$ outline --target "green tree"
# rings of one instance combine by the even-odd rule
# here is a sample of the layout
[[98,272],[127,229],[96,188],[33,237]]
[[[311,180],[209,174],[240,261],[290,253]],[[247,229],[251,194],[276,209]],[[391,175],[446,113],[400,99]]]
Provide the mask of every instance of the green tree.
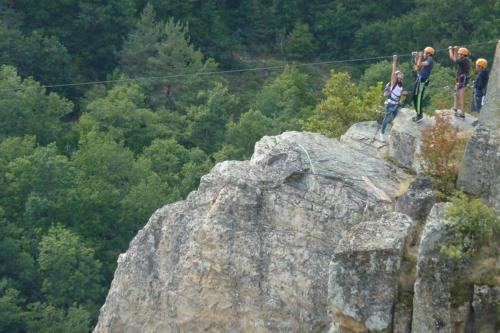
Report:
[[220,161],[231,159],[232,160],[239,160],[248,159],[252,154],[255,143],[264,136],[278,134],[278,131],[273,124],[273,120],[265,116],[259,110],[250,110],[242,115],[240,119],[237,123],[233,122],[229,123],[226,135],[226,143],[220,151],[215,154],[215,158]]
[[452,259],[457,260],[471,259],[478,254],[482,247],[494,245],[494,255],[498,255],[498,237],[500,233],[500,220],[495,211],[487,206],[478,199],[468,199],[464,194],[460,194],[452,198],[451,205],[447,206],[445,213],[451,224],[451,232],[447,240],[446,244],[441,247],[441,251],[446,254]]
[[67,310],[45,303],[36,302],[28,305],[25,317],[26,329],[26,333],[37,333],[41,332],[60,333],[74,332],[75,333],[86,333],[90,331],[92,318],[89,312],[81,306],[78,307],[72,306]]
[[9,2],[11,8],[22,14],[24,28],[29,31],[40,30],[47,35],[57,37],[75,58],[76,62],[80,64],[80,75],[88,78],[92,77],[103,76],[114,68],[116,64],[116,52],[119,48],[124,38],[131,28],[136,12],[133,0],[111,0],[103,2],[68,0],[22,0]]
[[[3,211],[0,207],[0,276],[8,282],[9,286],[24,294],[30,296],[30,298],[36,297],[38,284],[38,272],[34,258],[31,249],[27,248],[30,242],[26,240],[26,234],[22,228],[13,223],[6,220],[3,216]],[[16,304],[22,304],[20,295],[19,300]],[[2,283],[0,280],[0,293],[1,295]],[[0,326],[5,323],[0,319]]]
[[200,178],[209,170],[212,165],[209,160],[207,155],[199,147],[188,149],[171,139],[166,140],[156,139],[149,147],[145,148],[143,156],[151,162],[151,168],[161,179],[161,181],[167,185],[169,191],[168,202],[175,201],[183,198],[198,185]]
[[317,102],[317,96],[314,85],[310,77],[306,74],[300,71],[295,67],[286,67],[282,73],[271,82],[264,87],[261,92],[257,95],[254,107],[257,110],[261,111],[263,115],[276,121],[276,126],[280,131],[287,130],[296,130],[300,129],[299,121],[308,118]]
[[219,150],[224,140],[225,127],[231,118],[238,101],[237,97],[229,93],[229,89],[218,82],[212,90],[204,91],[199,93],[198,98],[203,101],[202,104],[189,107],[187,110],[188,119],[190,122],[188,126],[189,139],[192,144],[197,147],[208,153],[212,153]]
[[146,106],[145,99],[146,98],[138,84],[130,83],[117,85],[111,88],[103,97],[94,99],[86,105],[85,112],[77,126],[80,132],[84,135],[90,131],[95,130],[109,134],[117,141],[123,140],[126,146],[135,152],[139,152],[155,138],[160,136],[165,133],[160,122],[160,117]]
[[22,308],[22,299],[18,290],[9,287],[7,282],[4,278],[0,282],[0,313],[2,314],[0,318],[0,332],[20,333],[24,332],[24,321],[23,323],[24,312]]
[[139,21],[135,29],[131,31],[124,43],[121,51],[120,52],[120,66],[124,71],[133,77],[139,77],[145,74],[146,70],[146,65],[147,59],[157,56],[157,45],[162,38],[163,28],[162,23],[156,21],[154,7],[148,3],[142,13]]
[[46,94],[45,89],[32,79],[22,80],[18,75],[15,69],[9,66],[0,66],[0,140],[10,136],[14,136],[35,135],[39,144],[46,144],[56,141],[59,136],[64,130],[64,123],[59,119],[64,115],[68,114],[72,111],[73,107],[72,103],[54,93]]
[[348,73],[332,71],[330,79],[323,90],[324,100],[320,102],[314,111],[313,115],[304,123],[304,130],[316,131],[328,136],[337,137],[343,134],[352,124],[362,121],[380,119],[382,115],[381,109],[382,100],[381,85],[373,87],[367,91],[359,95],[355,84],[351,82],[350,77]]
[[21,76],[26,77],[31,76],[36,80],[44,84],[50,84],[66,82],[70,82],[75,73],[76,68],[72,63],[72,59],[66,48],[53,36],[46,36],[39,31],[34,31],[26,36],[19,30],[8,26],[0,20],[0,64],[9,65],[17,68]]
[[120,143],[115,142],[110,136],[91,131],[80,139],[80,146],[73,159],[76,172],[75,179],[75,191],[73,195],[71,204],[74,212],[75,224],[79,234],[97,241],[107,239],[109,247],[116,248],[117,244],[111,244],[113,240],[117,241],[121,232],[127,232],[121,228],[119,217],[120,201],[128,191],[131,185],[136,183],[139,177],[138,171],[135,161],[133,152],[126,148]]
[[[200,2],[192,2],[186,1],[182,2],[173,0],[151,0],[146,1],[153,6],[157,11],[159,19],[166,21],[173,17],[189,24],[189,29],[193,38],[193,43],[202,49],[203,53],[211,57],[215,57],[220,60],[230,62],[232,48],[234,47],[235,43],[233,39],[231,28],[228,23],[232,17],[231,9],[233,4],[229,2],[223,2],[215,0],[207,0]],[[141,4],[137,7],[142,8],[144,1],[139,1]]]
[[288,34],[286,40],[286,44],[285,49],[288,56],[295,59],[306,59],[310,58],[313,54],[315,50],[315,43],[313,34],[310,31],[308,24],[298,24],[297,22],[292,31]]
[[[103,269],[106,279],[111,278],[115,267],[116,257],[120,252],[125,250],[135,230],[148,219],[152,212],[150,203],[143,199],[135,204],[137,220],[124,216],[124,211],[130,211],[131,207],[124,207],[123,204],[129,204],[133,198],[138,196],[138,188],[142,188],[146,192],[158,193],[160,197],[155,199],[153,203],[160,203],[165,202],[166,198],[161,196],[167,191],[164,187],[153,182],[155,176],[150,168],[150,164],[136,158],[132,151],[108,135],[92,131],[80,138],[80,145],[72,160],[75,169],[74,190],[68,193],[67,206],[72,208],[71,214],[72,229],[85,239],[90,241],[97,252],[99,260],[104,263]],[[146,216],[139,216],[138,212],[143,212]]]
[[[196,96],[198,91],[210,86],[211,80],[197,74],[213,70],[217,67],[212,60],[204,61],[202,53],[194,49],[193,45],[191,44],[187,26],[170,19],[165,23],[156,23],[154,16],[154,11],[151,6],[147,5],[136,28],[125,43],[121,53],[122,70],[132,76],[147,77],[152,76],[161,78],[141,81],[141,85],[145,90],[151,104],[156,107],[165,106],[170,108],[187,106]],[[182,77],[176,77],[181,73]]]
[[61,226],[59,225],[50,228],[47,234],[43,236],[39,246],[39,253],[38,262],[40,267],[40,271],[43,281],[42,286],[42,290],[49,304],[63,309],[67,309],[74,304],[84,305],[88,309],[96,310],[98,302],[102,299],[102,276],[100,272],[101,264],[95,257],[94,250],[85,246],[77,235]]
[[0,195],[0,202],[6,209],[6,217],[13,221],[23,220],[24,225],[28,225],[32,228],[48,228],[52,222],[66,222],[70,208],[66,206],[66,198],[68,191],[72,187],[74,174],[67,157],[58,154],[56,146],[52,144],[46,147],[38,147],[31,155],[17,158],[10,162],[5,170],[4,182],[0,185],[5,190],[4,195]]

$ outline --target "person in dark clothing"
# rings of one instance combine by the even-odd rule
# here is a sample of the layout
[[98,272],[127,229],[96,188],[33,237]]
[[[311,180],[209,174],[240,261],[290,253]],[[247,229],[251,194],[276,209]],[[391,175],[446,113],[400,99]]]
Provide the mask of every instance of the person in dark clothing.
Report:
[[436,51],[431,47],[426,47],[423,53],[418,51],[415,62],[414,69],[417,73],[417,77],[414,88],[413,93],[413,102],[416,112],[416,116],[412,119],[418,122],[422,120],[423,118],[422,102],[424,94],[425,88],[429,83],[429,79],[432,71],[433,65],[433,57]]
[[458,65],[456,77],[454,105],[453,110],[455,111],[455,115],[462,118],[465,118],[465,113],[464,109],[465,101],[465,89],[468,83],[470,75],[471,62],[469,58],[469,51],[464,47],[456,47],[449,46],[449,56],[452,61]]
[[476,66],[477,74],[474,84],[472,107],[472,112],[479,112],[483,104],[483,100],[486,93],[486,88],[488,83],[489,75],[487,68],[487,60],[483,58],[479,58],[476,62]]

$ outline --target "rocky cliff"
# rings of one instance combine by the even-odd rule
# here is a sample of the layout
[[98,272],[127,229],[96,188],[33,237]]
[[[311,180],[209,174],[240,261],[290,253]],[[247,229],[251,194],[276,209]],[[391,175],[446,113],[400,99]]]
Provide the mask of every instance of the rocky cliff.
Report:
[[500,41],[497,45],[495,57],[490,73],[487,94],[485,98],[485,105],[482,107],[479,119],[479,125],[472,136],[467,145],[465,156],[457,184],[467,192],[485,198],[500,214]]
[[386,161],[375,147],[364,149],[316,134],[289,132],[276,137],[265,137],[257,144],[252,160],[244,162],[225,162],[218,165],[207,175],[203,177],[198,191],[191,194],[185,201],[166,206],[156,212],[131,243],[128,251],[120,256],[117,271],[95,332],[276,332],[325,331],[330,325],[330,318],[327,312],[329,264],[344,231],[364,221],[374,220],[393,209],[393,203],[401,185],[412,177]]
[[[467,309],[461,313],[450,307],[446,265],[440,263],[439,243],[448,226],[441,204],[435,205],[435,196],[427,178],[415,175],[418,170],[419,128],[410,119],[413,111],[404,109],[393,126],[388,144],[375,140],[378,128],[376,121],[356,124],[339,140],[312,133],[287,132],[275,137],[265,137],[257,143],[251,161],[227,161],[219,164],[202,179],[198,190],[190,194],[186,200],[165,206],[158,210],[132,241],[127,252],[120,255],[114,278],[94,332],[345,332],[465,332],[459,324],[469,320],[468,327],[476,327],[479,332],[491,312],[471,312],[473,307],[489,310],[499,290],[479,287]],[[498,153],[489,152],[488,179],[481,180],[480,193],[497,205],[495,190],[498,178]],[[484,119],[475,131],[480,144],[467,147],[467,154],[477,157],[476,147],[499,147],[498,137],[483,146],[482,128],[487,127],[489,139],[499,130]],[[472,190],[475,179],[469,168],[460,176],[465,187]],[[488,115],[498,111],[498,97],[488,97],[490,107],[484,111]],[[471,130],[475,124],[474,118],[460,124],[462,130]],[[488,94],[499,95],[495,74]],[[416,235],[424,224],[421,239]],[[497,58],[495,70],[500,66]]]

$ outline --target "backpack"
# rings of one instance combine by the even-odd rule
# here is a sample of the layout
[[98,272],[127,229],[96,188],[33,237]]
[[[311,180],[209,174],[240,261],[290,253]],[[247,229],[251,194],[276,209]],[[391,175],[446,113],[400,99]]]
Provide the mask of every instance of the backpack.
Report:
[[393,89],[393,87],[391,90],[391,82],[388,82],[385,86],[383,90],[383,96],[385,97],[389,97]]

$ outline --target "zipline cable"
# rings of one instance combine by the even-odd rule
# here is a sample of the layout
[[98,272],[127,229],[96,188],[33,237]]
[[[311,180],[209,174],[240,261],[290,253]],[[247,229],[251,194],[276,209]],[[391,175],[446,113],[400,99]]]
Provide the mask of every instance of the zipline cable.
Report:
[[[392,55],[388,55],[384,56],[379,56],[363,58],[357,58],[306,63],[290,63],[283,65],[276,66],[258,67],[253,68],[226,70],[205,72],[187,73],[182,73],[163,76],[159,76],[141,77],[122,79],[93,81],[70,83],[53,84],[41,85],[42,88],[55,88],[81,86],[103,84],[120,83],[151,80],[152,81],[159,80],[159,81],[177,78],[199,76],[220,75],[237,73],[263,71],[268,71],[281,70],[290,65],[297,67],[315,66],[332,64],[345,63],[362,62],[376,60],[380,60],[392,58]],[[485,42],[468,44],[464,45],[469,47],[497,43],[498,39]],[[23,87],[8,89],[1,89],[0,92],[15,91],[23,89]],[[398,54],[398,57],[407,57],[411,56],[411,53]],[[437,49],[436,52],[441,52],[446,51],[449,49]]]

